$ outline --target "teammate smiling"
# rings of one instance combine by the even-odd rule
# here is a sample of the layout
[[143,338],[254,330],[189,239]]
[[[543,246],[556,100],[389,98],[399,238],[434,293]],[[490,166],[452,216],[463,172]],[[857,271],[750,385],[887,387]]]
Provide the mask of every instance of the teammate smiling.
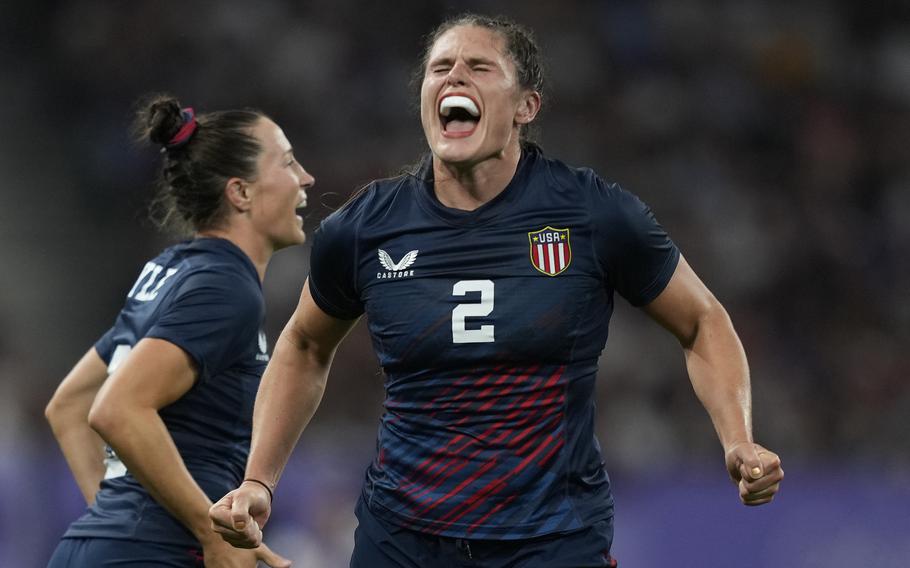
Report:
[[[175,98],[158,97],[140,112],[139,123],[146,139],[163,146],[162,198],[171,206],[167,213],[191,225],[195,238],[167,249],[145,265],[113,327],[83,357],[63,381],[47,408],[47,417],[89,507],[83,516],[71,524],[50,561],[49,567],[160,566],[255,567],[258,559],[276,567],[290,564],[263,545],[255,551],[234,550],[212,531],[206,514],[212,501],[241,481],[249,446],[253,399],[269,355],[261,328],[264,312],[261,282],[273,251],[303,242],[302,220],[294,211],[305,205],[305,190],[315,182],[296,160],[285,134],[272,120],[259,112],[242,110],[195,115],[192,109],[181,109]],[[109,444],[106,460],[103,440]]]
[[[215,504],[210,512],[217,531],[237,546],[257,545],[270,511],[270,497],[296,441],[318,405],[336,347],[360,316],[367,313],[371,336],[385,375],[386,400],[377,443],[377,456],[368,469],[356,513],[359,520],[351,566],[361,568],[452,566],[571,568],[612,566],[613,502],[594,429],[594,384],[600,355],[606,342],[615,291],[671,331],[683,346],[693,387],[712,418],[725,453],[726,466],[747,505],[772,501],[783,475],[777,455],[752,441],[749,375],[744,352],[725,310],[701,282],[641,200],[587,169],[570,168],[521,138],[541,107],[542,76],[536,46],[527,30],[507,20],[465,15],[443,23],[429,38],[421,91],[421,122],[431,152],[416,171],[390,180],[377,181],[324,221],[314,238],[310,274],[296,311],[281,336],[258,393],[247,482]],[[402,277],[384,278],[379,266]]]

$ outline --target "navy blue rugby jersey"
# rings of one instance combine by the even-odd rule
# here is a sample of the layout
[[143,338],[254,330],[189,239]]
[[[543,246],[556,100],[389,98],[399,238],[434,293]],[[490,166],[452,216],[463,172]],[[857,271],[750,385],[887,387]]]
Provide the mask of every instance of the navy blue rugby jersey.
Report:
[[[147,263],[133,286],[114,325],[94,346],[112,373],[141,338],[159,338],[175,344],[189,354],[198,369],[196,383],[183,397],[158,411],[192,477],[214,502],[242,481],[250,444],[253,404],[261,376],[268,361],[266,339],[261,330],[264,317],[264,304],[259,277],[250,259],[230,241],[214,238],[200,238],[172,246]],[[68,530],[64,537],[95,537],[131,539],[192,546],[196,542],[191,532],[156,502],[109,449],[106,474],[95,502]]]
[[429,159],[415,174],[377,181],[324,221],[314,236],[309,283],[314,300],[328,315],[350,319],[366,313],[373,345],[385,374],[386,398],[377,441],[377,455],[367,471],[362,496],[373,512],[393,523],[427,533],[464,538],[518,539],[578,529],[613,515],[611,488],[595,433],[594,385],[599,358],[607,339],[615,289],[636,307],[649,303],[665,288],[677,265],[680,253],[644,203],[615,184],[606,184],[589,169],[575,169],[546,157],[534,146],[526,148],[511,183],[494,199],[471,212],[444,207],[435,197]]

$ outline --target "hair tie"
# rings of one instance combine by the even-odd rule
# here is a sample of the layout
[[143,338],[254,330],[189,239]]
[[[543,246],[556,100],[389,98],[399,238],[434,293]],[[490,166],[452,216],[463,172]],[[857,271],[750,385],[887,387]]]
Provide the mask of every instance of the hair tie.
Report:
[[165,145],[165,149],[172,149],[181,147],[187,143],[195,132],[199,122],[196,120],[194,111],[192,107],[188,107],[181,110],[181,114],[184,122],[181,127]]

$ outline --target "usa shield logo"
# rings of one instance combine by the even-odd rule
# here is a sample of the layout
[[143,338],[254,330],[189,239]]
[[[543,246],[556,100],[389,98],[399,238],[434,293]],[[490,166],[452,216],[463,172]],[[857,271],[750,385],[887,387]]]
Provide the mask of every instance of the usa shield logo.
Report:
[[572,255],[571,251],[569,229],[559,229],[548,226],[542,229],[528,233],[530,248],[530,257],[533,267],[540,272],[549,276],[555,276],[565,271],[571,261]]

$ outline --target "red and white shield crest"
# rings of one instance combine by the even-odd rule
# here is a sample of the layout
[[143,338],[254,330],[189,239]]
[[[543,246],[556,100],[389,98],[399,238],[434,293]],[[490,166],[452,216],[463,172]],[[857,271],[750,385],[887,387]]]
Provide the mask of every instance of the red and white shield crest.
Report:
[[528,233],[530,248],[530,257],[532,265],[540,272],[549,276],[555,276],[566,270],[571,261],[572,255],[570,245],[569,228],[559,229],[548,226],[542,229]]

